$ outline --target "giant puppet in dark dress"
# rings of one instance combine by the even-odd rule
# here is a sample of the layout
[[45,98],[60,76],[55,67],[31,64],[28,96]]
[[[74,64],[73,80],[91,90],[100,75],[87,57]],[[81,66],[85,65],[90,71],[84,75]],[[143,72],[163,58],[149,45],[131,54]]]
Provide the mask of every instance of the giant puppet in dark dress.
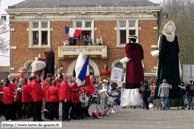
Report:
[[153,103],[154,107],[161,107],[161,99],[157,96],[159,87],[163,80],[164,79],[166,79],[169,84],[172,85],[172,89],[170,89],[168,103],[168,107],[174,107],[183,106],[183,102],[182,91],[178,86],[181,82],[180,78],[181,70],[179,66],[179,57],[178,55],[180,51],[179,50],[178,39],[176,35],[174,35],[176,28],[173,22],[171,21],[165,25],[165,26],[162,32],[162,41],[159,46],[160,46],[159,56],[158,60],[158,64],[157,81],[155,90],[154,99]]

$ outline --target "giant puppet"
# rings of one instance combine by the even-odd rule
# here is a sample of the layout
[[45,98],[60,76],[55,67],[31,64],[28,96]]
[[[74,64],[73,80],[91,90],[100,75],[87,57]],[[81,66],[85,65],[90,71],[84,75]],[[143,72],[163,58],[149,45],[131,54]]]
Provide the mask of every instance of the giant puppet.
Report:
[[102,82],[104,79],[110,79],[111,75],[111,71],[109,70],[108,69],[108,65],[106,63],[103,67],[103,70],[101,70],[100,74]]
[[54,53],[52,49],[46,49],[44,52],[45,55],[45,59],[40,57],[40,54],[39,57],[36,57],[34,62],[31,64],[32,68],[32,75],[31,73],[32,77],[34,75],[38,75],[40,78],[42,82],[46,77],[47,72],[48,73],[52,73],[50,74],[54,75]]
[[144,82],[144,74],[142,64],[142,62],[141,62],[144,58],[143,49],[141,45],[135,42],[137,41],[138,36],[130,35],[128,38],[130,39],[130,43],[126,44],[125,49],[126,57],[120,61],[123,62],[127,62],[127,67],[126,80],[126,84],[125,88],[122,92],[121,99],[121,106],[133,106],[142,105],[142,99],[140,99],[139,93],[137,89],[140,87],[140,82]]
[[180,51],[179,49],[178,40],[177,36],[174,34],[176,29],[174,22],[170,21],[164,26],[163,32],[162,30],[161,43],[160,41],[158,45],[159,47],[158,68],[157,75],[157,81],[156,86],[157,86],[155,90],[154,99],[153,103],[154,107],[161,107],[161,101],[159,97],[157,96],[159,87],[163,80],[164,79],[166,79],[168,84],[172,85],[172,88],[169,93],[168,106],[169,107],[174,107],[183,106],[182,90],[177,86],[180,85],[181,79],[180,81],[180,77],[182,73],[180,66],[179,60],[179,56],[178,55]]
[[[27,71],[27,69],[23,67],[20,67],[18,71],[19,75],[20,75],[20,79],[24,79],[24,77]],[[19,80],[18,79],[18,81],[19,81]]]

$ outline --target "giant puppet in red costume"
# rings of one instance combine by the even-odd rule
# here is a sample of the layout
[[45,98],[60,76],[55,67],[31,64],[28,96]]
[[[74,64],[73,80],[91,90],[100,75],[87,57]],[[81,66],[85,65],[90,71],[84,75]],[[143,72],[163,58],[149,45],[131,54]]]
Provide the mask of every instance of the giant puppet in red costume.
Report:
[[[121,106],[133,106],[141,105],[142,103],[142,101],[139,96],[138,90],[140,86],[140,82],[144,82],[144,74],[142,64],[142,62],[141,62],[144,58],[143,49],[141,45],[137,43],[136,42],[136,38],[137,40],[138,36],[130,35],[128,38],[130,39],[130,43],[126,44],[125,49],[126,57],[120,61],[124,63],[128,62],[127,63],[127,69],[126,80],[126,84],[125,88],[122,93],[121,100]],[[126,97],[127,96],[129,97]]]
[[103,68],[104,68],[100,73],[101,77],[101,81],[102,80],[109,78],[109,80],[111,76],[111,72],[112,71],[108,70],[108,65],[106,63]]

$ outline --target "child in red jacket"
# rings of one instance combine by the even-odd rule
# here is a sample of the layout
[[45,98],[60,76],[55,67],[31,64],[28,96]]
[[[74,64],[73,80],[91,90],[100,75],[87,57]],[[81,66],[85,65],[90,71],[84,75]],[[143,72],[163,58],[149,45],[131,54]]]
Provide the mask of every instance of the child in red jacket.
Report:
[[14,95],[11,91],[10,86],[9,88],[10,81],[8,80],[6,80],[5,87],[3,89],[3,101],[5,108],[5,119],[7,120],[11,120],[12,118],[11,113],[10,115],[11,111],[11,107],[13,102],[14,96]]
[[27,84],[27,78],[25,78],[22,82],[22,88],[21,86],[22,92],[22,101],[23,105],[22,110],[23,119],[27,119],[27,112],[26,112],[28,109],[29,105],[31,101],[31,95],[32,97],[30,89]]
[[54,80],[52,81],[52,85],[49,89],[50,103],[50,111],[51,109],[50,114],[50,120],[54,120],[53,118],[55,115],[55,117],[58,121],[59,115],[59,93],[60,91],[58,87],[56,86],[57,82],[58,81]]
[[48,113],[45,115],[45,118],[50,119],[50,113],[49,115],[50,109],[50,93],[49,89],[52,85],[52,82],[53,78],[49,78],[45,88],[44,90],[45,94],[45,103],[46,101],[45,106]]

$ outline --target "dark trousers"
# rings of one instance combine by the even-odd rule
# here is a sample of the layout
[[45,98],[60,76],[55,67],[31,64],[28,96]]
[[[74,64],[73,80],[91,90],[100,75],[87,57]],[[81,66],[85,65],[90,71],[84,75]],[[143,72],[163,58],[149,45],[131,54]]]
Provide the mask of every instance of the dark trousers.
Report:
[[80,103],[72,103],[72,108],[71,115],[71,119],[74,115],[79,117],[81,115],[80,110],[81,110],[80,105]]
[[17,118],[21,118],[22,116],[22,103],[20,99],[19,101],[17,101],[15,102],[17,106],[16,109]]
[[62,120],[68,119],[69,111],[70,105],[70,101],[68,101],[65,103],[64,101],[60,101],[62,102]]
[[50,110],[50,102],[45,102],[45,107],[49,112]]
[[50,119],[50,102],[46,102],[45,105],[45,107],[47,111],[44,112],[44,114],[45,118]]
[[59,102],[50,102],[50,119],[53,119],[54,116],[58,121],[59,115]]
[[149,110],[148,100],[146,99],[149,97],[143,97],[143,103],[144,101],[145,108]]
[[29,117],[33,116],[34,104],[33,100],[32,99],[29,105],[28,112],[28,117]]
[[5,119],[7,120],[12,119],[11,112],[12,108],[12,104],[4,104],[5,108]]
[[27,114],[27,112],[29,107],[29,103],[23,103],[22,110],[22,116],[24,117],[28,117]]
[[36,101],[38,102],[34,102],[34,109],[33,113],[34,111],[34,116],[33,120],[35,121],[36,120],[42,120],[41,116],[42,102],[43,101]]
[[2,110],[2,115],[6,116],[5,115],[6,107],[4,103],[2,103],[2,107],[3,105]]
[[11,118],[12,119],[16,119],[16,115],[17,107],[16,101],[15,103],[14,100],[11,106],[11,116],[10,114]]
[[[4,115],[3,114],[3,104],[4,103],[0,102],[0,116]],[[0,101],[1,101],[1,100],[0,99]]]

